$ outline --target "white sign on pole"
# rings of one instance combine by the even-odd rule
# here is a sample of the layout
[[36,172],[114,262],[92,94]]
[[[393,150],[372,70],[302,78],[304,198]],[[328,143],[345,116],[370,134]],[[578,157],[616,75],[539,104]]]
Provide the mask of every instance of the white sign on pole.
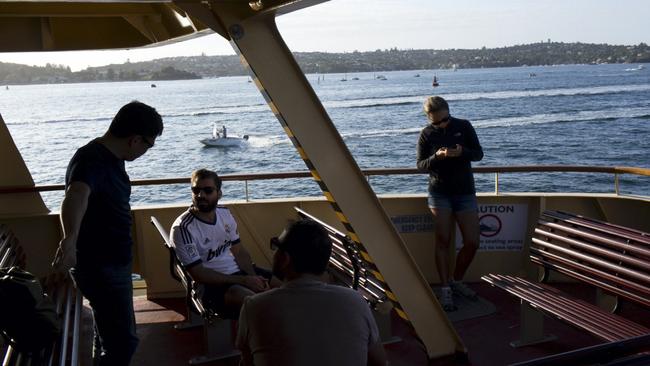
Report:
[[[478,208],[480,235],[480,251],[519,251],[523,249],[525,240],[528,210],[527,204],[480,204]],[[457,225],[456,227],[456,247],[458,251],[462,246],[462,236]]]

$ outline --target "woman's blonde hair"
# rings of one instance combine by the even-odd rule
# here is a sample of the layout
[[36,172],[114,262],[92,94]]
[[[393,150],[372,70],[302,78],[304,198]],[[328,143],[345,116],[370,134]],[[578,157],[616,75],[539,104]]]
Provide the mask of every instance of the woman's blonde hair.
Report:
[[423,104],[423,108],[426,115],[431,112],[436,112],[442,110],[449,111],[449,107],[447,101],[441,97],[437,96],[433,96],[426,98]]

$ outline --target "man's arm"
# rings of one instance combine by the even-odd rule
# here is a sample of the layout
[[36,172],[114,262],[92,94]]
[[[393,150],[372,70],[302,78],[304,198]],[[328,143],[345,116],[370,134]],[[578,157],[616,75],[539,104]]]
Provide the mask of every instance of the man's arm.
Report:
[[256,275],[251,257],[247,250],[243,246],[241,243],[231,246],[230,250],[234,257],[235,261],[241,270],[250,275]]
[[268,285],[265,279],[261,276],[249,275],[227,275],[206,267],[201,263],[188,267],[187,270],[193,279],[199,283],[220,285],[225,284],[234,284],[246,287],[255,292],[260,292],[268,289]]
[[56,253],[52,264],[55,273],[66,275],[69,269],[76,265],[76,244],[82,220],[87,209],[89,196],[91,192],[90,188],[85,182],[75,181],[70,184],[67,189],[62,204],[60,218],[63,232],[63,236]]
[[241,270],[248,274],[248,284],[245,286],[256,292],[260,292],[269,289],[269,283],[266,278],[257,275],[255,271],[253,263],[249,253],[241,243],[238,243],[231,247],[231,252],[233,255],[237,264]]
[[243,279],[247,276],[237,275],[228,275],[206,267],[201,263],[188,267],[187,270],[195,281],[204,284],[214,284],[218,285],[231,284],[238,284],[243,285]]

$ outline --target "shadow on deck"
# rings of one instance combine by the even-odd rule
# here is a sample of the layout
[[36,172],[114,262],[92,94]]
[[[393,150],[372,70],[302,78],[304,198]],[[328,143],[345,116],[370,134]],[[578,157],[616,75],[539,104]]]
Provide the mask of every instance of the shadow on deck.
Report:
[[[599,339],[553,319],[546,318],[545,322],[546,332],[559,336],[557,340],[543,344],[514,349],[509,345],[510,341],[517,339],[519,334],[519,303],[514,297],[506,295],[500,290],[483,283],[469,284],[486,303],[492,303],[495,308],[489,314],[469,319],[454,321],[454,325],[469,352],[470,365],[503,365],[567,351],[601,343]],[[140,343],[132,364],[161,366],[186,364],[191,357],[202,354],[202,329],[175,330],[172,325],[184,319],[184,298],[148,300],[142,296],[134,298]],[[402,338],[403,342],[387,345],[386,349],[391,366],[446,365],[468,365],[457,360],[449,359],[427,361],[425,352],[420,343],[398,319],[393,318],[393,330],[396,335]],[[625,317],[650,327],[650,311],[625,303],[621,312]],[[588,299],[589,290],[583,286],[572,284],[564,284],[557,287]],[[238,365],[238,358],[211,363],[205,365]]]

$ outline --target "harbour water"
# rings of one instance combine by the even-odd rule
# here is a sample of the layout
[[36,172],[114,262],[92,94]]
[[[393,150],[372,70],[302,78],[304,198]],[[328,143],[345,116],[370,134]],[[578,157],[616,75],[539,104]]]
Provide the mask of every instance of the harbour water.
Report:
[[[415,147],[419,132],[426,123],[421,104],[426,96],[439,94],[449,101],[452,115],[471,120],[484,148],[485,158],[474,166],[497,165],[549,165],[553,164],[650,167],[650,70],[630,65],[613,64],[448,70],[429,70],[382,72],[386,80],[377,79],[378,73],[307,75],[309,79],[360,168],[415,167]],[[150,82],[125,82],[74,84],[18,85],[0,91],[0,111],[37,184],[62,184],[67,163],[77,148],[106,130],[112,117],[121,105],[136,99],[156,107],[164,118],[165,130],[153,149],[141,158],[126,165],[131,179],[184,177],[200,166],[214,169],[223,174],[306,170],[304,164],[255,86],[244,76],[184,81],[156,81],[157,88],[150,88]],[[503,174],[500,178],[501,191],[612,192],[614,185],[612,175],[555,173],[551,174]],[[248,183],[250,199],[295,196],[315,196],[320,194],[318,186],[307,178],[288,181],[260,181]],[[134,187],[132,199],[133,205],[190,202],[188,185]],[[371,186],[378,193],[407,193],[426,192],[426,176],[372,177]],[[234,148],[206,148],[198,141],[211,135],[213,123],[227,126],[229,134],[250,135],[249,143]],[[647,178],[624,175],[621,179],[622,193],[650,195]],[[228,182],[224,187],[224,199],[242,199],[246,193],[242,182]],[[476,175],[478,191],[493,191],[493,175]],[[49,207],[57,211],[63,192],[43,193]],[[436,89],[430,85],[435,74],[440,84]]]

